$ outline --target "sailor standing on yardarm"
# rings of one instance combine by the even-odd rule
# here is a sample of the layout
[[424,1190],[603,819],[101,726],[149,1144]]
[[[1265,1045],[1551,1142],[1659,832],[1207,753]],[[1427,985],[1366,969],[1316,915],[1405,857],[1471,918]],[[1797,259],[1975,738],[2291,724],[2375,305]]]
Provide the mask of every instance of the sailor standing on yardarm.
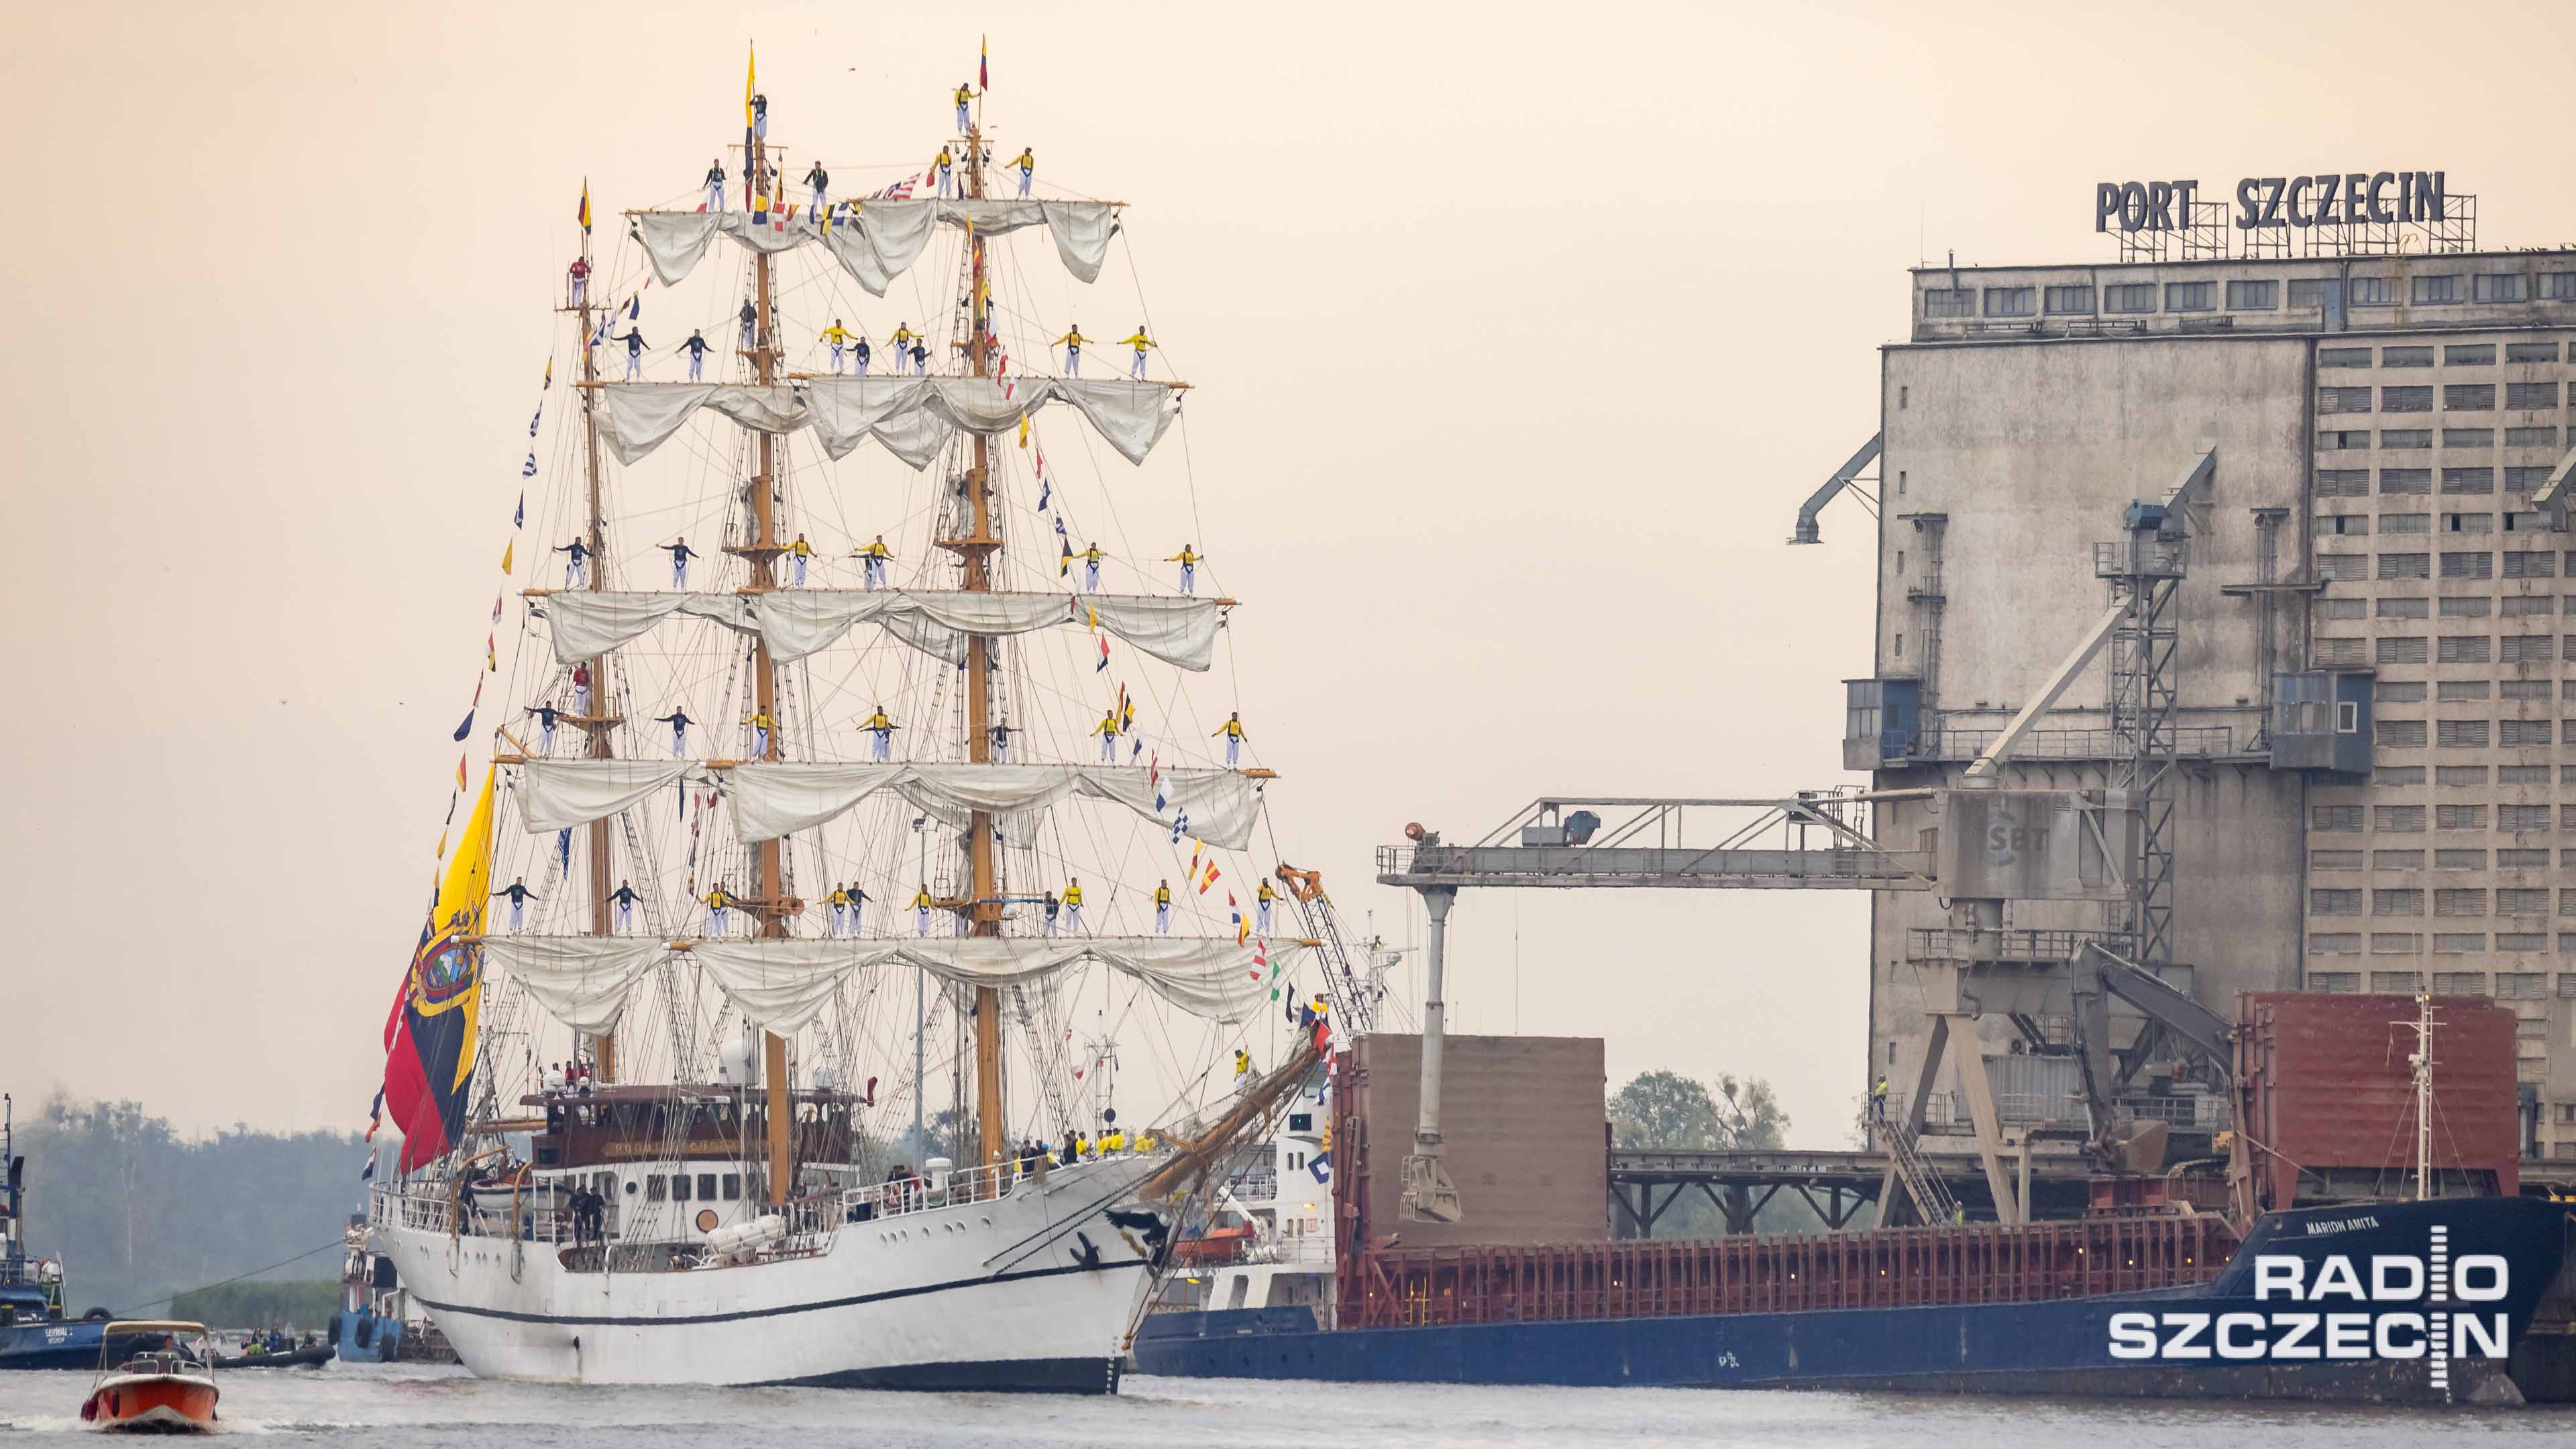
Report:
[[687,587],[687,576],[690,559],[700,555],[686,544],[685,536],[681,536],[675,543],[657,547],[672,554],[674,588],[684,591]]

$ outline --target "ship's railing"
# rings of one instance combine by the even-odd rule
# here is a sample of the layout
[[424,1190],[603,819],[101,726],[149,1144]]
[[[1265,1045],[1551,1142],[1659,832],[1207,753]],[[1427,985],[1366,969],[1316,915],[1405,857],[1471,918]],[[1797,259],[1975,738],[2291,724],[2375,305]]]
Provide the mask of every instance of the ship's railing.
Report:
[[1260,1264],[1317,1266],[1331,1264],[1334,1256],[1331,1240],[1327,1235],[1278,1236],[1258,1243],[1243,1255],[1242,1262]]

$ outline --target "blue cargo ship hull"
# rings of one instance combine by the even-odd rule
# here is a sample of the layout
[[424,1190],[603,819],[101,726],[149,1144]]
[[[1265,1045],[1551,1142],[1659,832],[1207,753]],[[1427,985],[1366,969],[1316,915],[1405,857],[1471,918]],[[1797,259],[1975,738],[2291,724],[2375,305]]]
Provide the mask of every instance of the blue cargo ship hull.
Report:
[[2168,1397],[2262,1397],[2444,1402],[2499,1395],[2510,1354],[2562,1270],[2568,1219],[2566,1205],[2521,1199],[2481,1199],[2278,1213],[2262,1221],[2214,1282],[2189,1288],[2052,1301],[1319,1331],[1302,1309],[1158,1315],[1147,1320],[1133,1349],[1139,1373],[1186,1376],[1586,1386],[1793,1387]]
[[[0,1369],[63,1369],[96,1370],[102,1362],[105,1322],[90,1320],[21,1322],[0,1328]],[[134,1335],[122,1335],[121,1339],[132,1340]]]

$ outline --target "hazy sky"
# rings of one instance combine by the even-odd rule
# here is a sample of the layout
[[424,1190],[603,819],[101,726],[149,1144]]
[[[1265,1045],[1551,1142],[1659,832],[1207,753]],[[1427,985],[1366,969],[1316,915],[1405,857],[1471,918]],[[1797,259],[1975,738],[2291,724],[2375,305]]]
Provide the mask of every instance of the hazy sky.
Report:
[[[1868,669],[1867,514],[1838,503],[1819,549],[1782,546],[1796,504],[1875,427],[1876,345],[1902,334],[1909,264],[2113,259],[2090,225],[2094,181],[2324,171],[2445,168],[2493,247],[2576,242],[2564,157],[2572,27],[2558,5],[1762,6],[124,5],[15,7],[0,82],[14,172],[0,252],[0,408],[8,447],[6,857],[18,907],[0,970],[0,1087],[136,1097],[188,1127],[362,1125],[453,762],[456,680],[470,675],[579,183],[608,211],[678,196],[738,128],[743,42],[758,38],[763,88],[809,150],[881,161],[925,156],[947,132],[946,96],[988,31],[1004,139],[1036,143],[1053,178],[1134,203],[1128,234],[1169,355],[1199,387],[1189,405],[1203,544],[1245,605],[1233,631],[1285,851],[1394,935],[1419,911],[1367,882],[1371,850],[1414,818],[1471,838],[1543,792],[1754,796],[1837,783],[1842,678]],[[1652,1067],[1770,1077],[1808,1145],[1836,1145],[1865,1070],[1865,899],[1832,893],[1470,895],[1452,918],[1458,1027],[1606,1036],[1613,1082]]]

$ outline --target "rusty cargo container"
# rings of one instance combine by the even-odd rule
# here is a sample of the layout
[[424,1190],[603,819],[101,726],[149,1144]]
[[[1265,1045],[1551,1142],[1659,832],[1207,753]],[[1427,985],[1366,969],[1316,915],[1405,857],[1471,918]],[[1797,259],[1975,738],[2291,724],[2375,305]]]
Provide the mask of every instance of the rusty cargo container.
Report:
[[[1466,1220],[1456,1225],[1403,1224],[1407,1245],[1565,1243],[1609,1238],[1604,1043],[1596,1038],[1449,1036],[1445,1041],[1442,1113],[1445,1164],[1462,1197]],[[1334,1098],[1337,1195],[1346,1205],[1344,1242],[1352,1225],[1364,1220],[1378,1236],[1395,1230],[1403,1159],[1411,1150],[1419,1111],[1420,1037],[1374,1033],[1360,1038],[1342,1060]]]
[[[2245,1214],[2317,1203],[2411,1195],[2416,1146],[2416,1097],[2409,1057],[2415,1042],[2416,998],[2403,995],[2252,993],[2240,998],[2236,1056],[2242,1109],[2230,1163]],[[2484,997],[2436,997],[2434,1038],[2432,1159],[2446,1194],[2511,1196],[2519,1192],[2516,1102],[2516,1016]]]

